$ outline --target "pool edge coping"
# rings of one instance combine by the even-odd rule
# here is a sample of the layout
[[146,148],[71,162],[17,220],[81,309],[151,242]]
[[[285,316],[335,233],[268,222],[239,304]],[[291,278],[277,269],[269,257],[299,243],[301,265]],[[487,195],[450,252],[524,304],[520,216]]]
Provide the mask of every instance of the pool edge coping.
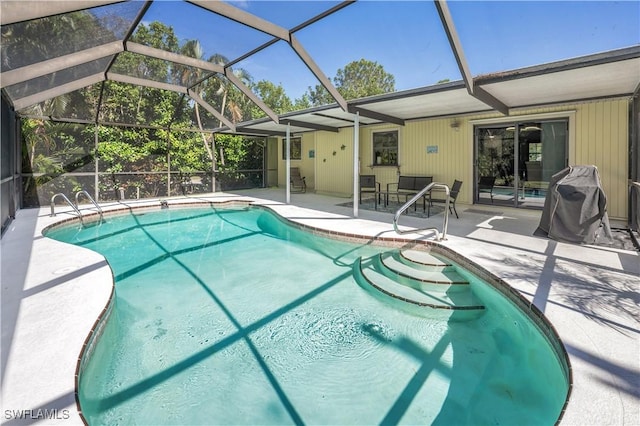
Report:
[[[565,373],[568,384],[567,395],[555,424],[560,424],[566,411],[571,398],[573,387],[573,372],[570,358],[562,339],[554,326],[534,303],[527,300],[518,290],[496,275],[450,247],[436,241],[412,238],[410,235],[406,236],[387,237],[378,235],[368,236],[361,234],[331,230],[307,224],[286,216],[273,206],[289,206],[285,204],[265,204],[249,197],[230,197],[230,199],[219,201],[203,199],[196,201],[184,201],[184,199],[170,200],[169,206],[178,208],[201,207],[205,205],[214,206],[233,207],[237,206],[259,208],[270,211],[280,220],[294,227],[313,234],[348,242],[377,242],[381,245],[397,248],[405,248],[401,245],[428,247],[454,260],[486,282],[517,306],[534,324],[552,348]],[[85,339],[76,363],[75,378],[75,391],[76,408],[79,416],[85,425],[89,424],[82,412],[79,400],[79,381],[87,348],[91,348],[103,330],[113,308],[115,292],[115,281],[110,265],[108,265],[112,275],[111,292],[109,298]],[[163,209],[163,202],[137,206],[121,205],[104,211],[104,215],[111,216],[126,212]],[[77,217],[69,217],[43,227],[40,233],[44,236],[49,229],[80,221]],[[90,219],[89,224],[99,219],[99,213],[96,212],[82,216]],[[308,211],[313,209],[301,208]]]

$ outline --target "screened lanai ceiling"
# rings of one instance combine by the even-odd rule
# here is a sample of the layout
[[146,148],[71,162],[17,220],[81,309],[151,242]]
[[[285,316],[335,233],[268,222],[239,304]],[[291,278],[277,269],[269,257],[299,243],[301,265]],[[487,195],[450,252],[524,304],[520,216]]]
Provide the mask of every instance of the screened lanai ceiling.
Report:
[[[520,107],[637,93],[640,82],[640,7],[637,2],[575,2],[315,1],[1,1],[2,32],[0,85],[7,101],[23,116],[49,116],[62,120],[162,127],[204,128],[208,131],[273,135],[284,134],[287,124],[293,132],[329,130],[352,126],[356,111],[362,125],[386,122],[402,125],[407,120],[495,110],[506,115]],[[365,97],[350,91],[350,81],[368,82],[377,75],[347,65],[363,60],[381,66],[394,82]],[[573,32],[560,36],[555,27],[570,27]],[[572,26],[566,21],[567,8],[573,8]],[[140,108],[143,97],[148,107]]]

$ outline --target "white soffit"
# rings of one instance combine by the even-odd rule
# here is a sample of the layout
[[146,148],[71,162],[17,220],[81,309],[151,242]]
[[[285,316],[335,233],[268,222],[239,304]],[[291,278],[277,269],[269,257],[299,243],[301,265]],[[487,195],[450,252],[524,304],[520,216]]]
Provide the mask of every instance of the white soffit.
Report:
[[486,104],[469,95],[466,89],[462,88],[460,89],[441,91],[403,98],[399,98],[386,101],[381,101],[369,104],[359,104],[364,108],[372,111],[390,115],[404,119],[410,119],[443,116],[457,114],[481,111],[490,109]]
[[[322,113],[335,118],[345,123],[349,121],[353,123],[355,119],[355,114],[347,111],[344,111],[339,108],[335,108],[335,109],[327,111],[322,112]],[[360,113],[359,120],[360,124],[367,124],[376,123],[380,121],[365,116]]]
[[[337,107],[329,110],[310,112],[309,114],[299,115],[299,121],[307,121],[307,116],[309,121],[315,123],[337,127],[348,127],[353,125],[355,118],[355,114],[344,111],[340,108]],[[359,120],[360,124],[364,125],[377,123],[380,121],[360,115]]]
[[[285,133],[287,126],[282,124],[279,124],[269,120],[264,122],[260,123],[251,124],[246,126],[237,126],[249,132],[252,130],[264,132]],[[290,126],[291,133],[295,133],[308,132],[310,129],[294,126]]]
[[580,100],[585,100],[633,93],[640,82],[640,57],[613,63],[602,64],[533,76],[525,76],[516,79],[481,85],[485,90],[511,107],[534,105]]

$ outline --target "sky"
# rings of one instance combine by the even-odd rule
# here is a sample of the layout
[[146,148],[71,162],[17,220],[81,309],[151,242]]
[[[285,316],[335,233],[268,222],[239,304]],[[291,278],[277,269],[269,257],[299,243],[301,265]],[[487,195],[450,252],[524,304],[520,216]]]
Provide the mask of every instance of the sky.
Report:
[[[640,44],[640,0],[628,1],[463,1],[450,0],[448,4],[471,72],[474,76],[572,58]],[[362,58],[376,62],[395,77],[396,91],[432,85],[443,79],[460,80],[461,76],[434,5],[432,1],[365,1],[359,1],[294,34],[328,78],[333,78],[338,70],[351,62]],[[272,37],[214,15],[188,3],[173,1],[155,1],[143,19],[145,23],[158,19],[173,27],[180,40],[199,39],[205,50],[205,58],[218,52],[233,60],[268,41]],[[279,42],[235,65],[249,72],[255,81],[266,80],[282,85],[291,99],[300,98],[309,86],[314,87],[318,82],[286,42]],[[247,12],[290,29],[340,2],[329,1],[245,1],[228,2]]]

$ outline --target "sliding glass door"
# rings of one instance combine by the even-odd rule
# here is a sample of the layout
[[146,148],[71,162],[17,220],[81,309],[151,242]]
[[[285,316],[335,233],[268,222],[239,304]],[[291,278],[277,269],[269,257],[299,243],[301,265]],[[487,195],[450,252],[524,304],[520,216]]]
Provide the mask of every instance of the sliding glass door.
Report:
[[476,147],[476,168],[475,201],[481,204],[493,204],[517,207],[542,208],[551,176],[566,167],[567,161],[568,120],[553,120],[551,121],[537,121],[517,122],[505,125],[478,126],[475,131]]

